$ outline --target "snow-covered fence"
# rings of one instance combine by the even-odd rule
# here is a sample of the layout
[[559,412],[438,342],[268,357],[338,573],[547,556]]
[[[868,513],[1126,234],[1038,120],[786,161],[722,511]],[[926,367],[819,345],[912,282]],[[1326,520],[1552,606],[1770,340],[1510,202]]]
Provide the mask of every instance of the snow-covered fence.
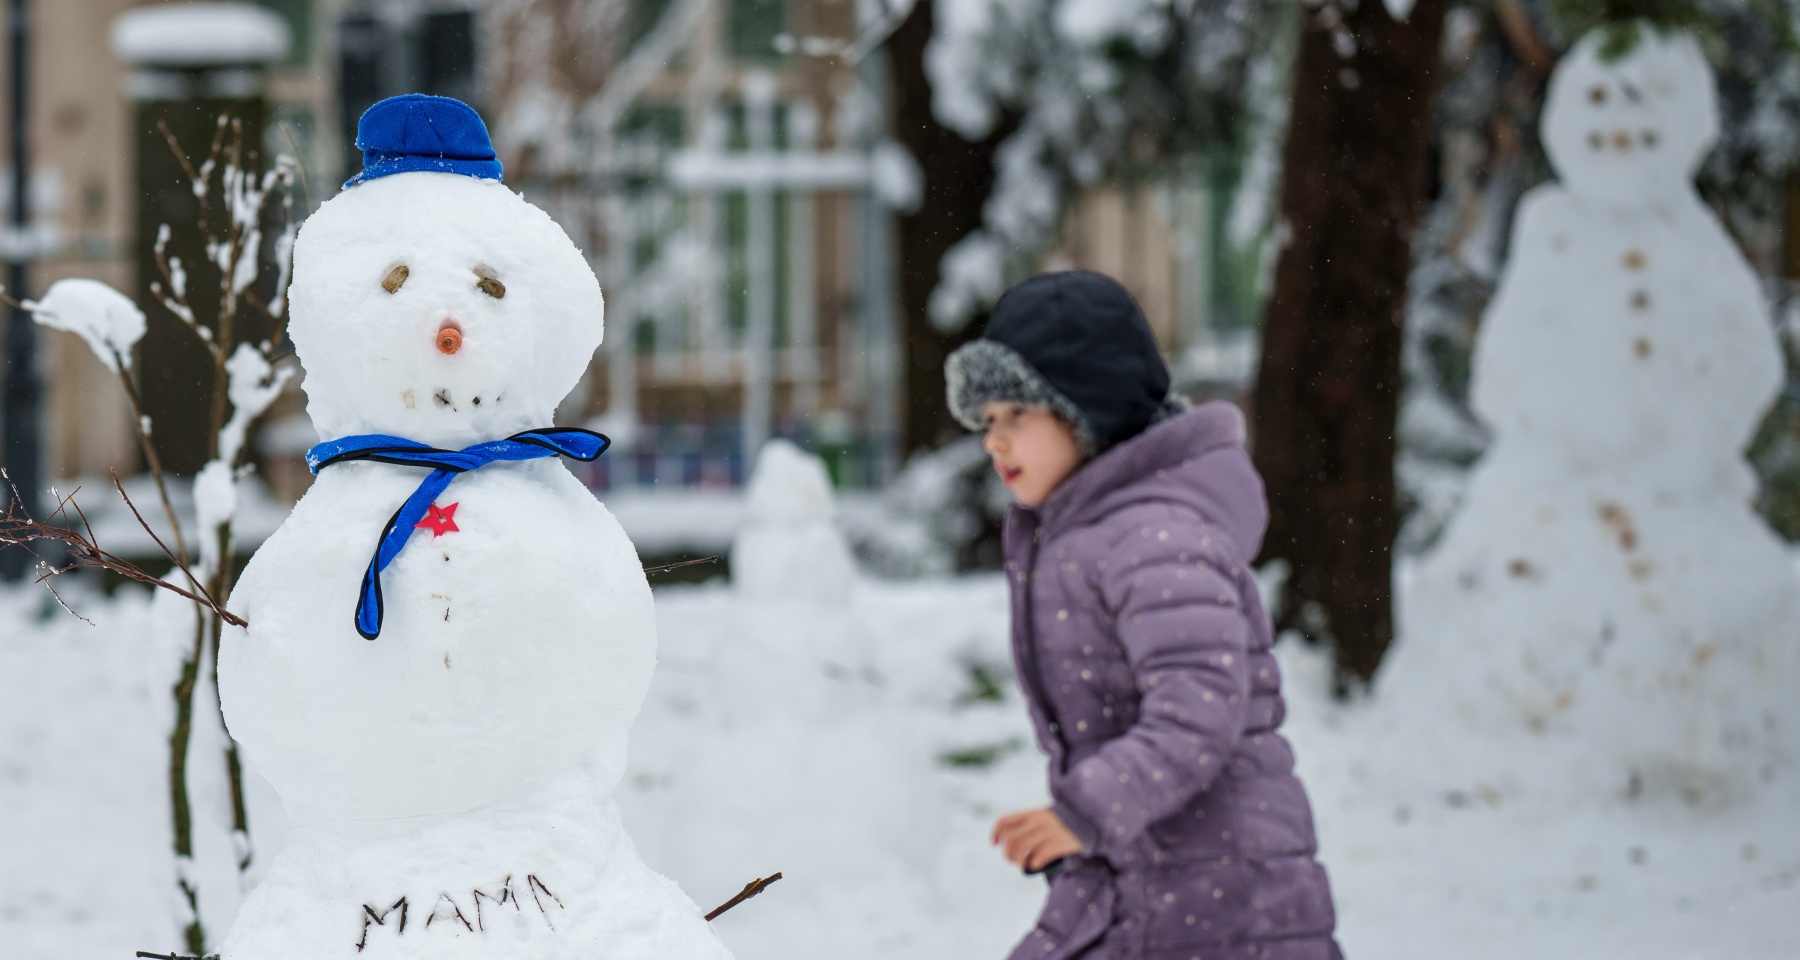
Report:
[[[853,195],[865,288],[872,273],[891,269],[891,256],[883,241],[885,211],[917,203],[917,176],[910,157],[892,143],[867,142],[820,151],[817,113],[803,101],[790,105],[786,113],[787,150],[776,149],[777,88],[773,76],[750,73],[743,82],[747,150],[722,149],[714,137],[672,155],[666,169],[669,185],[706,203],[728,194],[743,194],[747,207],[746,324],[736,344],[703,337],[700,343],[702,369],[718,369],[735,363],[741,372],[740,443],[745,463],[773,433],[775,383],[780,378],[793,383],[795,408],[815,413],[824,361],[815,298],[814,198],[827,192]],[[865,292],[860,336],[854,347],[873,409],[892,412],[897,352],[891,321],[880,322],[887,305]],[[777,345],[775,328],[780,276],[776,258],[783,245],[775,211],[778,201],[787,205],[787,344]],[[705,239],[720,247],[723,239],[715,232]],[[702,330],[717,330],[720,324],[702,324]]]

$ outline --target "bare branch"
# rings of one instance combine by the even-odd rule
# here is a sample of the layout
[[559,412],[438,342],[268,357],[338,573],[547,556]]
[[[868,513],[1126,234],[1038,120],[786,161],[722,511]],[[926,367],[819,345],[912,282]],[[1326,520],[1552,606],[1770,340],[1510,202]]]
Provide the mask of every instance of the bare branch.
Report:
[[94,622],[74,610],[60,595],[49,581],[57,572],[47,562],[40,560],[37,565],[39,575],[33,582],[44,585],[46,589],[54,599],[66,612],[90,626],[95,626]]
[[783,874],[779,871],[768,877],[756,879],[747,884],[738,894],[706,915],[704,920],[711,921],[736,906],[749,899],[758,895],[775,882],[782,879]]
[[[310,208],[310,199],[307,189],[310,175],[305,165],[302,153],[288,123],[282,122],[278,126],[292,151],[291,156],[298,171],[298,182],[301,194],[301,201],[303,209]],[[287,201],[291,207],[291,195]]]
[[[93,568],[109,570],[135,581],[168,590],[211,610],[226,622],[247,627],[247,622],[227,610],[205,590],[191,591],[150,574],[131,562],[100,547],[93,537],[91,527],[86,535],[67,528],[39,521],[20,507],[22,501],[14,486],[14,497],[5,514],[0,516],[0,549],[14,547],[25,550],[38,560],[41,573],[37,582],[43,583],[49,578],[74,569]],[[37,553],[35,545],[43,542],[59,543],[68,551],[69,562],[60,568],[52,566]],[[170,559],[175,558],[150,529],[127,496],[126,502],[138,520]],[[1,468],[0,475],[11,486],[11,477]],[[192,574],[183,565],[183,572],[199,587]],[[72,503],[73,493],[66,502]]]
[[643,571],[646,575],[663,573],[682,568],[695,565],[716,563],[720,558],[716,556],[709,556],[650,567],[645,567]]
[[[145,460],[145,464],[154,481],[176,544],[177,565],[186,571],[190,557],[181,525],[166,484],[165,473],[154,445],[149,422],[142,410],[142,403],[134,383],[123,364],[119,364],[120,377],[133,419],[133,429]],[[189,574],[190,581],[198,588],[198,582]]]
[[[202,594],[206,594],[198,579],[189,568],[184,558],[178,557],[168,548],[144,519],[124,489],[115,470],[111,475],[116,489],[140,525],[156,544],[163,553],[188,579]],[[221,612],[219,605],[207,593],[204,602],[215,610]]]
[[902,5],[883,2],[881,12],[877,18],[862,31],[856,39],[842,54],[844,60],[851,65],[858,65],[887,41],[905,20],[912,8],[911,4]]
[[201,178],[199,172],[193,167],[190,159],[180,146],[173,132],[164,120],[158,119],[157,128],[162,134],[172,154],[182,168],[184,174],[189,180],[190,184],[199,182]]

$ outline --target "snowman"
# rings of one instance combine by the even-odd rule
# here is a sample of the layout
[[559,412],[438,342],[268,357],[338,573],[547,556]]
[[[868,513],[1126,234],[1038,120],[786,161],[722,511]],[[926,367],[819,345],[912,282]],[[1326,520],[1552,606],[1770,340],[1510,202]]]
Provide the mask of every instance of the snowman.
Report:
[[219,655],[219,690],[229,730],[280,796],[293,825],[289,841],[245,903],[220,952],[231,960],[661,958],[729,957],[691,899],[640,861],[610,796],[624,769],[625,737],[652,677],[656,640],[651,594],[632,543],[560,459],[593,460],[607,444],[599,434],[546,426],[602,341],[602,291],[578,249],[546,214],[506,188],[481,118],[458,100],[411,95],[373,105],[358,125],[366,167],[303,225],[295,245],[290,332],[305,369],[308,412],[323,442],[308,455],[318,480],[247,565],[229,604],[250,626],[225,633]]
[[1778,341],[1755,274],[1693,188],[1692,176],[1719,132],[1712,75],[1692,37],[1637,28],[1636,45],[1615,61],[1601,56],[1601,34],[1588,35],[1563,59],[1549,85],[1542,138],[1561,181],[1536,188],[1520,202],[1507,267],[1481,327],[1474,355],[1472,403],[1495,437],[1442,541],[1406,589],[1406,637],[1392,665],[1395,689],[1441,692],[1447,710],[1482,725],[1568,731],[1597,751],[1594,773],[1633,792],[1664,785],[1687,797],[1718,796],[1766,771],[1788,736],[1782,707],[1800,697],[1790,653],[1800,642],[1800,586],[1778,540],[1750,509],[1756,483],[1742,453],[1781,385],[1784,371]]
[[746,597],[768,600],[792,599],[839,606],[849,601],[855,578],[855,566],[848,543],[832,522],[835,507],[830,478],[822,461],[779,437],[766,443],[759,452],[746,494],[748,521],[734,536],[730,552],[732,584]]

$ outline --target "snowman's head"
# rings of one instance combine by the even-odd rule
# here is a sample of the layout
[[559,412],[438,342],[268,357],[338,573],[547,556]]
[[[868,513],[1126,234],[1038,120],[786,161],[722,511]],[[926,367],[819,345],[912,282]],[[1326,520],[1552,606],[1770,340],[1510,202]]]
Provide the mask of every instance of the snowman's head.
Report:
[[[304,223],[295,243],[289,331],[305,369],[309,413],[322,438],[384,432],[443,447],[459,447],[550,424],[555,406],[574,388],[603,336],[603,302],[598,282],[581,253],[549,216],[503,186],[481,120],[467,106],[440,98],[411,97],[385,101],[366,113],[357,139],[368,158],[365,171]],[[388,142],[372,147],[371,118],[390,104],[389,119]],[[424,136],[432,139],[427,151],[407,153]]]
[[1563,57],[1550,81],[1542,123],[1544,145],[1565,186],[1575,195],[1614,205],[1639,205],[1692,190],[1691,179],[1720,131],[1713,76],[1693,38],[1685,33],[1662,34],[1640,25],[1638,40],[1627,55],[1609,63],[1600,55],[1604,32],[1591,32]]

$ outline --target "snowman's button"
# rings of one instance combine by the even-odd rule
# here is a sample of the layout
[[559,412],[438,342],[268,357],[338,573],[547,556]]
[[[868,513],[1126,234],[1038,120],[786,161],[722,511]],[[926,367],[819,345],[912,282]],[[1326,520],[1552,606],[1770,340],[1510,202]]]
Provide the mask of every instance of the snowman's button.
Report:
[[434,503],[428,506],[428,515],[415,524],[415,528],[427,529],[431,531],[434,539],[446,533],[460,532],[454,518],[460,502],[455,502],[441,508]]
[[1645,338],[1638,338],[1634,344],[1634,353],[1641,359],[1646,359],[1652,354],[1652,346],[1649,340]]
[[1650,300],[1648,293],[1642,290],[1634,290],[1630,297],[1630,306],[1635,310],[1643,311],[1649,308]]
[[1639,250],[1634,249],[1626,252],[1623,258],[1623,265],[1627,270],[1638,271],[1645,267],[1647,260],[1643,252]]

